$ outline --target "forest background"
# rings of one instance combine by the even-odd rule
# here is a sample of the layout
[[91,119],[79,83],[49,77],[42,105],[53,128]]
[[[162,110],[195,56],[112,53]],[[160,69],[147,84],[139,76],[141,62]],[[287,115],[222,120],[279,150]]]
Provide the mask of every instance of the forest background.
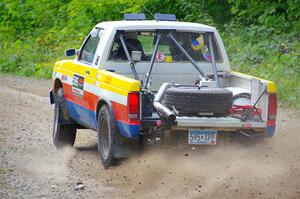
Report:
[[79,48],[85,37],[97,22],[113,20],[123,20],[123,13],[145,13],[149,19],[154,19],[150,13],[169,13],[176,14],[178,20],[203,23],[217,28],[224,41],[231,65],[234,70],[268,79],[276,82],[280,101],[285,106],[300,108],[300,0],[251,0],[247,1],[239,0],[108,0],[89,1],[74,0],[1,0],[0,5],[0,71],[25,76],[35,76],[41,78],[51,78],[54,61],[64,58],[64,50],[70,48]]

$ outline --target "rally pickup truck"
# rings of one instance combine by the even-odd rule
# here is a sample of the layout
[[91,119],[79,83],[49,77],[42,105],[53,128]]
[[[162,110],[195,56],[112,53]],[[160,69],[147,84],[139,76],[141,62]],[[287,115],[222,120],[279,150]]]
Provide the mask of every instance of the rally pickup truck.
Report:
[[108,168],[116,159],[127,156],[131,146],[146,139],[164,140],[165,132],[174,132],[180,133],[187,145],[213,145],[217,143],[218,135],[226,133],[238,133],[251,137],[272,137],[275,131],[277,106],[276,88],[273,82],[237,72],[231,71],[226,51],[218,31],[213,27],[195,23],[180,22],[176,20],[176,16],[168,14],[155,14],[155,20],[146,20],[145,14],[125,14],[125,19],[121,21],[102,22],[96,25],[87,36],[79,50],[71,49],[65,51],[66,56],[76,56],[72,59],[55,62],[53,73],[53,88],[50,92],[50,98],[51,104],[55,104],[53,132],[53,143],[57,147],[74,144],[77,129],[86,128],[96,130],[99,154],[104,167]]

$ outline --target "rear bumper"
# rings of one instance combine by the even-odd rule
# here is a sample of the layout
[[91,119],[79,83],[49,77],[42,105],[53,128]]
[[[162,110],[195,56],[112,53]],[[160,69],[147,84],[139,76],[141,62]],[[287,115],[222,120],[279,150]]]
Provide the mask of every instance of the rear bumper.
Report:
[[232,131],[247,130],[262,131],[266,131],[267,126],[267,122],[257,122],[253,121],[249,122],[242,122],[241,120],[237,118],[227,117],[189,117],[183,116],[185,117],[177,117],[176,119],[176,123],[170,127],[173,130],[178,130],[199,129],[213,129],[223,131]]

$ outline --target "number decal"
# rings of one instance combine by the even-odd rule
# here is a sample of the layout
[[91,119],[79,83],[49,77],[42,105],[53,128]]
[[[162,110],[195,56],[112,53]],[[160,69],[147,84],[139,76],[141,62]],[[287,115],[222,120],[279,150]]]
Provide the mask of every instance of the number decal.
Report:
[[106,76],[104,80],[105,83],[110,84],[112,80],[112,77],[110,76]]

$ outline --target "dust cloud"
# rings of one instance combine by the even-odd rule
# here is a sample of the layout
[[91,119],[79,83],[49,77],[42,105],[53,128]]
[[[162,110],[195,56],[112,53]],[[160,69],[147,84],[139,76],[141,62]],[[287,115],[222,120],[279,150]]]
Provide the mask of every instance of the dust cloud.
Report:
[[196,149],[181,147],[164,147],[148,149],[141,155],[129,159],[113,169],[106,171],[113,185],[119,185],[126,192],[128,197],[145,198],[197,198],[201,197],[212,198],[299,198],[300,194],[300,142],[297,133],[300,126],[298,122],[299,118],[293,116],[294,112],[286,112],[280,111],[278,121],[279,124],[276,136],[272,139],[256,141],[249,138],[235,139],[222,143],[216,146],[197,147]]
[[24,160],[19,164],[18,165],[19,169],[23,171],[24,174],[30,176],[30,177],[48,179],[55,179],[58,181],[66,181],[67,179],[66,177],[68,173],[69,163],[71,159],[75,156],[76,150],[71,147],[66,147],[58,151],[56,151],[51,154],[44,153],[43,155],[34,152],[29,154],[23,155],[20,158],[19,155],[14,156],[14,158]]

